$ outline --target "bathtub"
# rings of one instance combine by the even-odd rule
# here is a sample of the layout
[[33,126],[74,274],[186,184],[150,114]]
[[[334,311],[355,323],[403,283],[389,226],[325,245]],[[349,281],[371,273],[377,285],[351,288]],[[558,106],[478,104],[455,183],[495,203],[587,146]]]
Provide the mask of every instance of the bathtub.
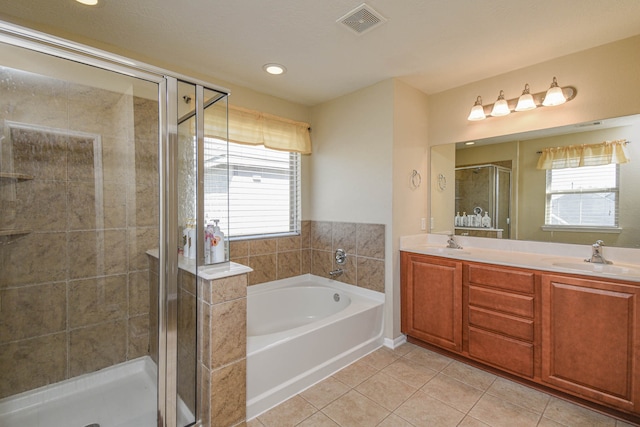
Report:
[[297,277],[250,286],[247,295],[247,419],[249,420],[307,388],[381,346],[383,341],[383,316],[384,294],[312,275],[302,275]]

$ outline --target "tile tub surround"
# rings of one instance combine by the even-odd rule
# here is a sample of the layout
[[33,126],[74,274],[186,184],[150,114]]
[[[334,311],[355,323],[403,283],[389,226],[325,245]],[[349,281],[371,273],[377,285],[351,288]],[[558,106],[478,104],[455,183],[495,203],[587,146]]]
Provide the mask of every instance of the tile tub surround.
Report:
[[[158,213],[157,186],[157,107],[155,102],[94,88],[1,69],[2,81],[12,81],[10,87],[3,87],[0,102],[0,131],[3,135],[0,170],[31,174],[34,180],[0,181],[0,229],[30,229],[31,233],[13,237],[0,237],[0,373],[0,398],[107,367],[148,354],[149,340],[149,291],[146,249],[157,246]],[[101,136],[101,152],[94,152],[93,138],[71,136],[39,130],[8,129],[5,120]],[[97,197],[94,156],[99,154],[102,162],[102,199]]]
[[384,347],[375,351],[276,407],[247,422],[247,427],[317,426],[338,427],[418,427],[422,426],[453,427],[542,427],[585,426],[632,427],[632,425],[483,371],[420,347],[407,343],[393,350]]
[[[335,280],[384,293],[385,226],[380,224],[370,224],[318,221],[303,221],[300,236],[233,241],[230,245],[231,260],[251,267],[254,271],[249,274],[249,285],[253,285],[310,273],[322,277],[329,277],[328,272],[339,267],[345,272]],[[346,264],[339,266],[335,263],[335,253],[336,249],[344,249],[348,255]]]

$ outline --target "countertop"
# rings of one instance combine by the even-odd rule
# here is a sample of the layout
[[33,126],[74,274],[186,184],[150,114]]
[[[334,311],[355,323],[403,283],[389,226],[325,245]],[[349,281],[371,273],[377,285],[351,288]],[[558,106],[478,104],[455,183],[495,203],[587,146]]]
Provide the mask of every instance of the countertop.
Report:
[[[498,239],[474,238],[455,236],[455,240],[463,249],[453,250],[446,248],[448,236],[423,234],[415,236],[406,236],[401,238],[400,250],[402,251],[468,261],[570,274],[582,275],[635,282],[640,282],[640,250],[634,249],[609,248],[605,247],[603,251],[605,257],[613,262],[609,265],[584,262],[585,258],[589,258],[591,254],[591,246],[585,245],[551,244],[547,243],[531,242],[506,241]],[[637,262],[628,262],[630,259]]]
[[[202,266],[198,267],[198,277],[207,280],[214,280],[252,272],[254,270],[247,266],[233,262],[226,262],[215,264]],[[184,258],[182,255],[178,255],[178,268],[196,275],[196,266],[195,259]],[[159,258],[159,249],[152,249],[146,251],[147,254],[156,258]]]

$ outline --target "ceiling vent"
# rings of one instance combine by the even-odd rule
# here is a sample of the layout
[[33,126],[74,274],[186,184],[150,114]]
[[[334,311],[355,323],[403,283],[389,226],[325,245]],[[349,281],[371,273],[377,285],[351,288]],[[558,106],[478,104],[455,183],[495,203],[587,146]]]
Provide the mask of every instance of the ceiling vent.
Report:
[[364,3],[359,6],[336,21],[343,24],[352,31],[359,35],[371,30],[387,21],[387,19],[385,18],[365,3]]

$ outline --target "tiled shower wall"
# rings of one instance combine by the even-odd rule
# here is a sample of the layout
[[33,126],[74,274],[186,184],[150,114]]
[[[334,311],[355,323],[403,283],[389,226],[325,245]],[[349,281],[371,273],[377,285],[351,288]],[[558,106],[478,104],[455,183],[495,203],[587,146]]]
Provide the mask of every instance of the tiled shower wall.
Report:
[[[249,276],[249,285],[252,285],[309,273],[324,277],[329,277],[329,271],[340,268],[345,272],[335,280],[384,293],[385,251],[385,226],[380,224],[368,224],[320,221],[303,221],[300,236],[230,242],[230,257],[232,261],[249,266],[254,270]],[[347,254],[347,262],[341,266],[335,264],[335,253],[336,249],[344,249]]]
[[[0,172],[13,172],[31,175],[33,179],[0,179],[0,230],[21,229],[26,233],[0,237],[0,373],[0,398],[96,370],[147,354],[149,345],[149,295],[147,249],[157,247],[158,234],[157,103],[132,96],[0,68],[2,159]],[[6,120],[47,128],[32,130],[10,130]],[[78,131],[97,135],[102,145],[94,145],[95,136],[67,136]]]

